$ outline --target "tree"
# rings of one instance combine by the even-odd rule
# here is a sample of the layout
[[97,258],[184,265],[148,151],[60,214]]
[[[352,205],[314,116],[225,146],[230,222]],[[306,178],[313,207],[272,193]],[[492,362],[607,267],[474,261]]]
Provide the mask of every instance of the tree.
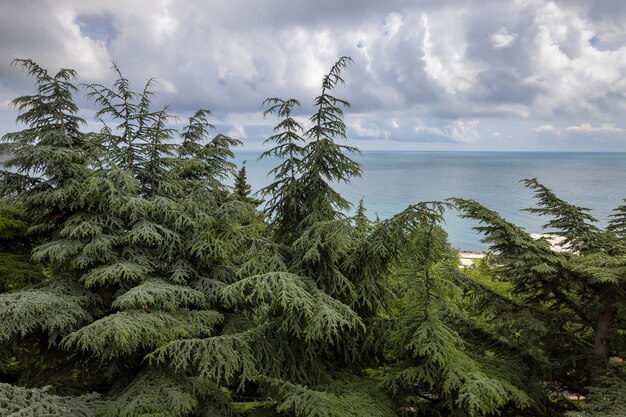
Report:
[[[622,240],[626,240],[626,203],[614,209],[614,214],[611,215],[611,219],[608,226],[607,225],[607,230],[616,234],[618,238]],[[626,199],[623,201],[626,202]]]
[[31,251],[35,243],[27,234],[27,230],[29,226],[27,219],[19,210],[7,204],[0,206],[0,293],[17,289],[35,284],[45,279],[41,265],[31,262],[30,257]]
[[[582,395],[588,395],[588,386],[598,389],[624,383],[620,370],[609,363],[611,353],[624,349],[624,334],[618,330],[623,326],[626,267],[625,248],[622,241],[612,232],[599,229],[586,209],[572,205],[559,198],[535,179],[526,179],[523,183],[533,190],[538,200],[538,206],[527,211],[552,218],[544,226],[552,233],[562,237],[569,250],[556,252],[545,239],[534,240],[522,229],[508,222],[475,201],[455,199],[455,203],[465,216],[485,223],[476,229],[485,234],[485,241],[491,244],[492,251],[496,254],[494,267],[499,278],[512,282],[515,295],[521,300],[524,310],[545,329],[537,342],[541,349],[535,349],[534,357],[543,356],[547,359],[546,376],[550,382]],[[608,230],[615,230],[619,223],[619,216],[609,223]],[[607,377],[612,377],[612,385],[605,382]]]
[[235,178],[233,197],[236,200],[251,204],[256,207],[262,203],[262,201],[251,197],[251,191],[252,189],[250,185],[247,181],[247,174],[245,165],[246,161],[244,161]]
[[[166,126],[167,110],[151,111],[149,82],[141,94],[134,93],[120,72],[114,89],[96,85],[86,87],[102,108],[98,114],[105,126],[100,134],[85,135],[78,130],[78,119],[71,115],[78,110],[68,94],[76,89],[68,80],[75,73],[64,69],[55,78],[29,60],[23,65],[38,78],[39,94],[15,100],[24,112],[18,119],[29,122],[27,130],[4,136],[14,157],[9,163],[22,177],[7,173],[2,184],[5,196],[20,205],[34,220],[28,231],[40,233],[42,241],[34,250],[34,259],[49,266],[50,280],[40,286],[0,295],[0,312],[3,344],[2,359],[28,365],[9,380],[21,386],[55,385],[56,394],[74,395],[98,389],[103,395],[86,404],[75,397],[38,395],[42,409],[62,415],[75,407],[106,415],[136,415],[159,412],[169,415],[189,415],[211,399],[210,405],[230,408],[219,387],[144,361],[144,357],[156,348],[177,339],[212,335],[224,317],[212,307],[208,297],[214,294],[203,281],[209,271],[232,269],[231,259],[223,266],[224,253],[213,253],[208,250],[218,239],[220,251],[240,252],[240,247],[217,226],[236,222],[230,211],[220,211],[220,198],[189,200],[186,190],[203,188],[207,196],[227,165],[223,159],[232,140],[219,135],[208,143],[203,154],[168,143],[174,132]],[[171,157],[181,155],[198,158],[203,164],[203,185],[175,169]],[[3,388],[1,401],[25,413],[36,399],[25,388]],[[173,393],[169,396],[159,395],[161,388]],[[112,129],[106,125],[111,121],[119,123]],[[67,112],[57,115],[59,107]],[[191,139],[203,140],[200,134]]]
[[[351,308],[319,288],[315,279],[297,268],[290,253],[287,260],[285,242],[273,242],[259,225],[250,205],[224,198],[220,177],[231,171],[229,146],[236,141],[221,134],[199,147],[209,127],[203,111],[191,118],[180,145],[170,143],[173,133],[166,125],[167,109],[152,111],[150,81],[141,93],[135,93],[116,67],[119,78],[112,89],[97,84],[86,87],[101,109],[97,113],[105,127],[99,134],[74,133],[91,146],[75,149],[75,175],[60,177],[52,187],[59,190],[73,189],[72,204],[52,206],[57,217],[34,252],[34,259],[49,266],[50,279],[44,286],[0,295],[3,340],[10,356],[37,340],[34,356],[41,362],[37,373],[20,373],[13,382],[24,388],[2,387],[7,402],[20,409],[30,407],[28,386],[55,385],[55,394],[39,396],[49,412],[78,408],[106,415],[139,415],[153,413],[184,415],[215,412],[224,415],[236,413],[221,387],[256,393],[273,392],[272,409],[301,415],[304,403],[294,394],[306,392],[332,406],[342,404],[335,415],[347,415],[349,401],[373,389],[372,380],[348,379],[355,390],[328,392],[330,373],[344,366],[331,360],[337,343],[364,325]],[[35,205],[41,194],[27,183],[22,189],[14,188],[12,198],[28,210],[51,210],[47,204]],[[39,165],[44,172],[59,172],[58,159],[40,158]],[[369,402],[356,410],[388,409],[388,405]],[[97,389],[102,395],[83,401],[76,395]],[[23,156],[25,143],[17,143],[12,152]],[[341,217],[344,232],[349,232],[349,218]],[[39,217],[30,229],[39,230],[44,217]],[[28,165],[16,160],[17,169],[28,169]],[[320,409],[321,404],[305,404],[308,409]],[[193,161],[175,161],[174,155]],[[332,269],[339,271],[339,258]],[[68,152],[61,143],[58,152]],[[190,166],[202,168],[194,173]],[[159,395],[164,390],[172,395]]]
[[[333,189],[333,182],[346,181],[360,173],[360,166],[346,155],[356,149],[338,144],[336,140],[345,138],[345,127],[340,106],[348,106],[347,102],[331,95],[332,88],[344,82],[340,73],[351,60],[344,57],[337,62],[323,79],[321,95],[314,99],[318,110],[310,119],[314,126],[300,137],[301,128],[290,115],[296,100],[267,99],[272,105],[267,113],[275,113],[282,118],[271,139],[279,143],[264,155],[280,156],[284,160],[274,171],[276,180],[263,191],[269,198],[268,210],[277,242],[285,246],[287,268],[298,282],[303,282],[346,315],[352,316],[348,325],[337,327],[332,338],[322,339],[322,343],[304,338],[294,325],[281,324],[282,332],[273,334],[273,339],[289,339],[293,357],[298,363],[287,361],[285,368],[297,367],[306,376],[284,375],[270,382],[270,394],[289,399],[290,408],[279,402],[276,409],[293,415],[386,415],[381,407],[376,411],[361,409],[354,403],[350,411],[333,393],[333,387],[349,372],[361,373],[367,366],[376,367],[388,363],[383,349],[393,323],[388,317],[389,286],[393,265],[412,253],[406,245],[418,239],[418,231],[429,225],[437,230],[445,203],[422,203],[411,206],[386,221],[373,224],[367,220],[362,202],[353,218],[347,217],[343,211],[351,205]],[[360,381],[378,386],[375,396],[385,398],[379,377],[361,377]],[[501,391],[498,405],[489,407],[492,397],[488,396],[482,405],[494,412],[506,402]],[[362,395],[359,387],[349,383],[345,388],[346,395]],[[287,284],[271,286],[287,298]],[[318,383],[313,393],[303,387],[302,383]],[[257,283],[250,284],[250,290],[269,285]],[[259,300],[259,293],[250,293],[250,299]],[[284,312],[273,319],[284,321]],[[394,395],[394,399],[404,400],[403,395]],[[294,346],[300,346],[301,350],[294,352]]]
[[[238,140],[213,132],[208,109],[195,111],[180,133],[171,127],[168,107],[153,109],[152,79],[137,93],[115,65],[117,80],[111,88],[97,84],[83,86],[99,107],[100,132],[81,132],[71,69],[52,75],[30,60],[15,61],[36,78],[37,93],[14,100],[26,129],[3,136],[3,145],[13,156],[0,182],[0,256],[9,255],[0,301],[0,414],[31,415],[135,416],[148,415],[178,416],[335,417],[419,415],[428,416],[489,417],[496,415],[548,417],[568,410],[593,417],[620,415],[624,403],[617,395],[624,387],[624,372],[611,356],[624,351],[624,208],[619,206],[605,231],[597,227],[586,210],[563,201],[535,180],[525,180],[540,201],[530,212],[553,217],[546,225],[562,237],[570,252],[558,252],[474,201],[452,200],[463,213],[484,223],[480,228],[495,252],[492,260],[478,271],[460,272],[441,226],[447,202],[420,202],[385,220],[369,221],[363,199],[350,217],[351,204],[333,188],[360,175],[360,165],[349,156],[358,150],[340,143],[347,138],[343,111],[350,103],[333,95],[351,59],[342,56],[324,76],[308,131],[298,121],[299,101],[267,98],[265,114],[280,119],[268,142],[276,145],[262,155],[282,159],[272,171],[274,181],[261,192],[266,200],[265,219],[251,196],[244,164],[237,174],[231,159]],[[588,407],[582,410],[555,398],[554,391],[563,388],[588,395]]]
[[273,156],[284,160],[279,165],[271,170],[270,174],[275,176],[274,181],[260,191],[261,195],[269,198],[266,205],[265,211],[279,241],[288,242],[293,241],[297,232],[297,227],[301,220],[300,207],[301,192],[299,179],[301,174],[301,160],[304,152],[303,145],[304,139],[301,135],[303,128],[292,116],[293,109],[300,107],[300,102],[295,99],[283,100],[279,98],[267,98],[263,104],[270,106],[262,115],[275,114],[282,119],[274,129],[275,134],[263,142],[265,143],[276,142],[276,146],[262,153],[259,159]]

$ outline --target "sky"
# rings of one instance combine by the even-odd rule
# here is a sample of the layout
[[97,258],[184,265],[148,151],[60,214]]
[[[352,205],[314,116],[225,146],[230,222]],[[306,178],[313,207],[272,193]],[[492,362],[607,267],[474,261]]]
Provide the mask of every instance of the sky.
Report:
[[[319,92],[322,77],[340,56],[350,56],[354,62],[344,73],[346,83],[333,93],[353,104],[346,112],[348,143],[364,150],[587,151],[626,152],[626,1],[462,0],[315,0],[0,0],[0,135],[22,128],[14,123],[17,112],[10,105],[12,98],[34,92],[33,80],[11,63],[14,58],[29,58],[54,73],[60,68],[74,68],[80,75],[78,82],[110,84],[116,79],[110,65],[115,62],[138,91],[149,77],[157,78],[155,106],[169,105],[181,125],[197,108],[211,109],[216,131],[242,140],[246,149],[259,149],[278,120],[263,116],[262,102],[266,97],[296,98],[303,104],[298,116],[304,123],[313,110],[312,101]],[[89,121],[88,129],[100,129],[93,119],[96,105],[79,95],[80,115]]]

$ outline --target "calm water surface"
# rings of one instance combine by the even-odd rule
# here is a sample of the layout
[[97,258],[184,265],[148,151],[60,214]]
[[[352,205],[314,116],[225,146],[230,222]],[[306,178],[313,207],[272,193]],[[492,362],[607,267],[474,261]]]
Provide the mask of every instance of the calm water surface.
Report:
[[[350,184],[337,184],[336,189],[346,198],[355,204],[363,197],[371,218],[386,219],[410,205],[422,201],[442,200],[451,197],[474,199],[530,232],[540,232],[545,221],[521,210],[534,204],[533,194],[519,183],[521,179],[535,177],[562,198],[571,203],[592,209],[592,214],[599,220],[598,225],[604,227],[613,209],[622,203],[626,195],[626,153],[536,153],[514,152],[451,152],[367,151],[353,157],[362,164],[363,176],[352,180]],[[471,228],[477,224],[469,220],[461,218],[453,211],[446,214],[445,228],[454,247],[464,249],[483,250],[488,248],[480,241],[481,237]],[[255,192],[268,184],[272,179],[267,173],[280,162],[273,158],[257,161],[259,151],[237,151],[235,161],[238,165],[247,160],[248,179]]]
[[[531,206],[534,202],[531,192],[518,183],[521,179],[536,177],[560,197],[571,203],[590,208],[601,226],[605,225],[612,210],[619,205],[626,196],[626,153],[548,153],[500,152],[420,152],[370,151],[354,157],[362,164],[363,176],[352,180],[350,184],[340,184],[335,187],[353,204],[363,197],[370,217],[388,218],[413,203],[429,200],[440,200],[450,197],[473,199],[498,212],[508,220],[525,228],[530,232],[540,232],[543,221],[520,210]],[[464,249],[486,249],[472,227],[476,224],[451,212],[446,215],[446,229],[453,246]],[[268,171],[279,162],[273,158],[257,162],[258,152],[238,151],[235,162],[239,164],[246,159],[249,181],[255,191],[270,183]]]

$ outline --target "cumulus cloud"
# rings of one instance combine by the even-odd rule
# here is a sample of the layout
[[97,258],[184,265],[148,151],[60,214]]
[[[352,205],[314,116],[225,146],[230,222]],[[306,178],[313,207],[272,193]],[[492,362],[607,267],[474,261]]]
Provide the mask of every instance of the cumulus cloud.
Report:
[[478,118],[465,121],[461,120],[456,120],[451,123],[440,128],[440,127],[427,126],[420,123],[414,129],[416,134],[426,134],[428,135],[446,139],[453,142],[462,143],[471,143],[477,141],[480,137],[479,133],[477,129],[479,122]]
[[626,76],[626,46],[614,50],[599,51],[590,41],[600,26],[588,20],[576,8],[568,9],[553,3],[546,3],[536,9],[533,24],[530,32],[534,38],[530,46],[534,52],[531,57],[533,72],[526,77],[527,84],[538,88],[539,93],[534,101],[536,112],[551,115],[561,113],[580,116],[590,114],[600,116],[604,114],[619,112],[626,108]]
[[[466,57],[467,42],[461,27],[452,25],[448,25],[452,19],[444,13],[440,14],[433,19],[424,13],[421,17],[424,31],[422,45],[424,68],[429,77],[447,92],[452,95],[470,90],[475,84],[477,75],[486,67],[482,62],[472,61]],[[442,30],[445,24],[447,30]]]
[[[303,102],[302,117],[313,110],[312,99],[318,92],[322,76],[339,56],[350,55],[356,62],[345,75],[347,85],[337,89],[336,94],[351,101],[356,115],[348,127],[356,139],[388,136],[418,141],[426,134],[445,142],[478,143],[477,121],[485,133],[480,142],[499,139],[496,131],[519,142],[526,140],[522,134],[505,131],[497,120],[513,120],[542,133],[620,135],[619,124],[626,110],[626,8],[616,2],[487,0],[477,5],[463,1],[364,0],[357,3],[326,0],[316,2],[273,0],[258,2],[239,0],[220,2],[153,0],[63,0],[55,1],[34,0],[18,2],[0,2],[0,102],[32,90],[30,81],[8,63],[15,57],[28,57],[53,70],[63,66],[78,69],[82,82],[111,82],[113,75],[109,68],[114,60],[138,89],[148,76],[158,77],[159,105],[168,103],[176,114],[185,115],[198,108],[210,108],[226,130],[256,139],[272,129],[269,122],[255,115],[266,97],[298,98]],[[0,103],[1,132],[14,129],[7,125],[9,111]],[[413,127],[421,120],[420,132]]]
[[603,123],[597,126],[594,126],[590,123],[582,123],[579,125],[573,125],[560,128],[555,127],[550,124],[543,124],[531,129],[533,131],[541,133],[566,134],[593,135],[605,135],[618,134],[626,132],[626,129],[617,126],[613,123]]
[[236,125],[232,125],[231,129],[226,133],[226,135],[237,139],[243,139],[247,138],[247,134],[244,126],[243,125],[235,124]]
[[614,123],[605,123],[598,126],[593,126],[589,123],[585,123],[575,126],[568,126],[563,130],[568,133],[587,134],[605,134],[622,133],[626,131],[625,129],[617,127]]
[[504,27],[502,27],[492,34],[490,39],[494,48],[499,49],[503,48],[507,48],[511,46],[517,37],[517,33],[511,33]]
[[373,138],[388,138],[391,134],[387,131],[381,130],[375,125],[363,125],[362,121],[357,119],[352,121],[348,123],[348,129],[355,134],[360,137]]
[[502,136],[500,132],[495,130],[487,129],[486,132],[490,137],[495,138],[499,138]]
[[548,124],[542,124],[538,126],[531,129],[532,131],[540,133],[545,132],[556,132],[560,131],[553,126],[554,125]]

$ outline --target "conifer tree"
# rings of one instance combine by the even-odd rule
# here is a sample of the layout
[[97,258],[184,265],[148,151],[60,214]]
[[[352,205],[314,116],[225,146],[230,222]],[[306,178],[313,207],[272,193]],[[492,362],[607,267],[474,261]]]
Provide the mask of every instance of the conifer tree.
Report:
[[[397,300],[393,304],[397,320],[388,340],[388,353],[395,361],[386,375],[384,386],[404,404],[405,409],[416,415],[449,416],[483,416],[529,409],[534,403],[528,392],[529,367],[518,355],[513,346],[502,342],[500,329],[492,329],[474,318],[480,315],[486,318],[500,313],[502,307],[492,303],[494,293],[488,291],[459,273],[456,264],[456,255],[447,245],[447,236],[435,223],[424,222],[412,235],[395,267],[393,276],[394,290],[398,292]],[[480,303],[476,311],[468,309],[476,303],[467,303],[468,294]],[[539,382],[538,377],[531,382]]]
[[354,223],[355,233],[360,236],[367,236],[372,229],[372,224],[367,215],[364,200],[363,198],[359,200],[356,212],[354,216]]
[[292,117],[292,113],[295,109],[300,107],[300,102],[295,99],[283,100],[279,98],[267,98],[263,104],[270,107],[264,111],[263,115],[274,114],[281,119],[274,129],[275,134],[263,142],[265,143],[276,142],[276,146],[262,153],[259,159],[273,156],[284,160],[269,172],[276,178],[273,182],[261,190],[261,194],[265,197],[269,197],[265,210],[270,222],[273,226],[278,240],[284,242],[292,242],[296,233],[296,229],[302,218],[300,206],[301,194],[299,179],[301,175],[301,160],[304,152],[303,145],[304,139],[301,135],[303,130],[302,126]]
[[[205,286],[200,285],[202,274],[220,267],[206,250],[223,231],[214,229],[230,212],[216,213],[215,199],[199,200],[192,205],[184,192],[200,185],[173,168],[171,157],[177,154],[201,158],[205,174],[204,187],[208,192],[229,163],[225,161],[232,140],[219,135],[205,146],[206,154],[199,155],[188,149],[178,154],[178,147],[168,143],[174,133],[166,126],[167,110],[152,111],[150,104],[150,82],[141,94],[134,93],[121,74],[113,89],[95,85],[87,87],[102,109],[97,113],[104,123],[118,123],[113,129],[106,125],[100,134],[85,135],[77,129],[78,120],[71,115],[77,110],[68,97],[76,89],[68,81],[73,72],[65,70],[53,78],[29,60],[24,65],[37,77],[41,95],[18,99],[24,113],[19,117],[30,123],[28,130],[5,136],[15,157],[10,163],[20,173],[45,173],[41,177],[18,182],[9,174],[3,184],[5,194],[36,215],[30,230],[47,232],[45,241],[34,250],[34,258],[50,266],[51,279],[45,286],[1,295],[0,306],[3,342],[9,347],[2,356],[12,360],[25,352],[42,359],[39,368],[18,375],[17,384],[36,386],[52,384],[62,393],[83,392],[96,389],[106,394],[85,406],[92,412],[108,415],[141,415],[158,412],[167,415],[187,415],[201,408],[229,407],[218,386],[176,373],[169,367],[150,366],[143,358],[157,347],[180,338],[210,336],[224,317],[210,307]],[[28,391],[5,390],[9,407],[31,407]],[[42,406],[50,412],[58,402],[57,416],[70,409],[74,400],[68,397],[39,397],[47,400]],[[56,113],[48,117],[48,102],[61,102],[67,109],[66,124]],[[73,193],[64,199],[52,198],[69,190]],[[40,213],[55,215],[53,225]],[[172,392],[171,396],[159,396],[161,389]],[[203,134],[193,138],[200,143]],[[220,243],[234,240],[227,236]]]
[[262,201],[254,198],[251,195],[252,188],[251,187],[247,180],[246,161],[244,161],[235,178],[233,194],[233,198],[236,200],[251,204],[256,207],[262,203]]
[[[534,240],[522,229],[504,220],[496,213],[473,201],[456,199],[455,203],[466,216],[484,223],[478,230],[485,234],[485,239],[497,255],[494,260],[497,274],[512,283],[516,296],[520,298],[524,311],[545,329],[536,344],[533,355],[538,358],[542,356],[548,362],[545,367],[546,379],[551,383],[582,395],[587,395],[589,385],[595,393],[616,385],[626,386],[620,371],[609,363],[611,352],[622,351],[625,341],[619,329],[625,318],[623,301],[626,288],[624,279],[626,270],[623,243],[613,235],[598,228],[592,223],[593,219],[584,209],[566,203],[535,179],[524,180],[525,185],[534,190],[539,206],[528,211],[552,217],[546,224],[550,231],[563,237],[570,250],[556,252],[545,239]],[[614,382],[605,386],[607,378]],[[589,398],[603,398],[596,394]]]
[[238,140],[213,132],[208,109],[194,113],[180,134],[169,125],[172,118],[167,108],[153,109],[152,79],[137,93],[114,64],[118,78],[111,88],[97,84],[84,86],[99,108],[97,116],[104,128],[98,133],[82,133],[74,99],[73,70],[62,70],[53,76],[30,60],[15,61],[37,79],[38,93],[15,100],[26,129],[3,136],[3,146],[14,156],[0,183],[3,202],[0,218],[1,251],[17,255],[24,266],[11,266],[10,292],[0,293],[0,415],[166,416],[383,417],[415,415],[484,417],[497,415],[555,417],[569,407],[555,400],[552,392],[563,387],[588,396],[589,406],[578,413],[595,417],[619,415],[623,402],[615,396],[625,387],[623,370],[608,358],[625,348],[623,303],[625,271],[622,206],[617,209],[606,232],[597,227],[585,209],[567,203],[535,180],[524,180],[540,200],[533,213],[555,217],[546,224],[564,238],[572,252],[553,252],[545,240],[533,240],[526,232],[473,201],[453,200],[466,216],[477,219],[497,255],[486,271],[505,281],[506,292],[460,271],[441,227],[446,202],[418,202],[386,220],[369,221],[362,199],[353,217],[346,214],[352,205],[332,187],[360,175],[360,165],[349,156],[358,150],[340,143],[347,138],[343,111],[350,103],[333,95],[351,58],[341,57],[324,77],[308,131],[297,120],[298,100],[267,99],[265,115],[275,115],[280,120],[268,142],[276,145],[262,155],[283,160],[272,171],[275,180],[264,190],[266,222],[255,208],[244,165],[237,174],[231,159]]
[[[77,198],[89,173],[88,165],[95,148],[88,137],[79,130],[83,121],[76,114],[78,110],[73,98],[77,90],[72,81],[76,75],[73,70],[63,69],[52,75],[31,60],[15,60],[14,63],[36,79],[37,90],[35,94],[17,98],[12,103],[20,112],[17,120],[27,126],[24,130],[4,135],[2,147],[13,156],[5,165],[11,170],[3,171],[0,189],[2,196],[22,211],[24,217],[29,219],[27,234],[43,244],[52,240],[69,242],[64,248],[68,257],[75,250],[62,231],[62,224],[83,208],[81,201]],[[10,369],[9,381],[32,386],[45,385],[45,381],[64,380],[64,386],[69,390],[81,384],[83,374],[76,372],[72,362],[81,363],[84,358],[72,358],[58,348],[61,338],[92,319],[92,313],[99,302],[99,297],[83,288],[67,276],[63,266],[53,265],[48,269],[58,278],[32,288],[0,295],[0,321],[3,349],[3,369]],[[13,372],[20,368],[28,372]]]
[[[274,227],[277,243],[285,248],[281,250],[285,255],[284,271],[246,278],[226,288],[227,299],[239,303],[233,296],[245,289],[245,294],[255,294],[261,308],[270,314],[271,320],[264,331],[267,336],[261,356],[267,361],[271,358],[270,364],[262,364],[268,382],[265,387],[282,398],[304,388],[293,384],[302,383],[318,384],[329,377],[328,372],[337,366],[327,358],[334,356],[335,345],[345,338],[345,334],[358,331],[362,326],[362,322],[349,306],[334,297],[317,281],[318,277],[300,266],[302,250],[299,246],[311,242],[345,245],[347,236],[350,232],[350,219],[337,211],[327,220],[338,221],[339,230],[331,231],[333,225],[311,217],[320,215],[321,207],[315,207],[315,197],[308,181],[316,176],[324,181],[329,181],[318,173],[320,168],[307,157],[301,134],[302,129],[292,116],[293,109],[300,105],[298,101],[273,98],[265,101],[270,107],[265,114],[275,114],[281,119],[269,141],[275,141],[278,145],[261,156],[273,155],[285,160],[272,171],[276,180],[262,192],[268,197],[267,210]],[[320,166],[341,151],[333,146],[328,155],[319,149],[318,161]],[[297,409],[290,411],[296,416],[316,409],[316,404],[307,404],[299,413]],[[333,270],[338,272],[341,258],[331,260]],[[326,193],[336,195],[327,182]],[[334,233],[329,240],[319,234],[323,230],[323,234]],[[282,362],[282,369],[275,367],[274,360]],[[321,398],[326,395],[323,386],[319,386]],[[336,64],[330,72],[339,76]],[[326,97],[331,86],[322,89]],[[276,294],[280,296],[280,304],[275,301]],[[323,138],[332,142],[333,135]],[[337,171],[341,171],[346,167],[336,166]],[[304,401],[299,400],[299,407],[304,407]],[[278,409],[289,410],[278,404]],[[336,410],[338,416],[345,411]],[[337,172],[339,176],[350,175]],[[274,358],[268,353],[274,351]],[[309,251],[310,256],[318,256]]]
[[[308,141],[304,146],[299,126],[291,117],[291,111],[297,100],[268,99],[273,106],[268,112],[276,113],[282,119],[276,129],[277,134],[271,140],[278,142],[277,146],[265,154],[285,158],[273,172],[277,179],[263,191],[269,196],[268,210],[278,241],[288,248],[289,269],[335,304],[358,320],[355,324],[343,327],[338,335],[324,344],[311,345],[312,341],[292,333],[290,350],[299,345],[307,349],[290,355],[299,360],[302,354],[311,359],[297,363],[302,371],[316,369],[313,380],[309,374],[304,379],[295,375],[282,375],[279,381],[270,382],[270,387],[281,388],[278,392],[271,390],[272,394],[294,399],[293,408],[285,408],[281,403],[276,408],[291,415],[353,415],[337,404],[336,408],[323,411],[310,401],[294,400],[299,397],[306,399],[311,395],[296,382],[315,382],[327,377],[337,378],[337,372],[379,365],[383,359],[383,347],[389,322],[381,317],[389,298],[387,285],[392,265],[401,255],[403,245],[409,240],[409,236],[424,224],[441,221],[442,203],[412,205],[391,219],[372,225],[367,221],[362,203],[354,219],[346,216],[344,211],[351,205],[332,188],[333,182],[346,181],[360,173],[360,166],[345,154],[356,150],[335,142],[346,137],[341,106],[348,106],[347,102],[331,95],[332,88],[344,82],[340,73],[351,60],[344,57],[335,64],[322,82],[322,94],[315,99],[317,111],[311,118],[313,127],[303,135]],[[331,402],[332,384],[318,385],[315,403]],[[360,388],[351,384],[347,389],[358,394]],[[378,381],[365,377],[363,381],[378,385]],[[374,415],[385,415],[380,408]],[[384,394],[377,390],[377,395],[384,398]],[[355,406],[355,415],[360,415]]]
[[[622,240],[622,241],[626,240],[626,204],[619,206],[615,208],[608,225],[607,230],[612,232],[616,234],[618,238]],[[626,202],[626,199],[623,201]]]
[[26,233],[29,226],[27,219],[15,208],[7,204],[0,206],[0,293],[17,289],[32,285],[43,280],[44,278],[42,266],[35,263],[31,262],[30,257],[31,251],[35,243]]

